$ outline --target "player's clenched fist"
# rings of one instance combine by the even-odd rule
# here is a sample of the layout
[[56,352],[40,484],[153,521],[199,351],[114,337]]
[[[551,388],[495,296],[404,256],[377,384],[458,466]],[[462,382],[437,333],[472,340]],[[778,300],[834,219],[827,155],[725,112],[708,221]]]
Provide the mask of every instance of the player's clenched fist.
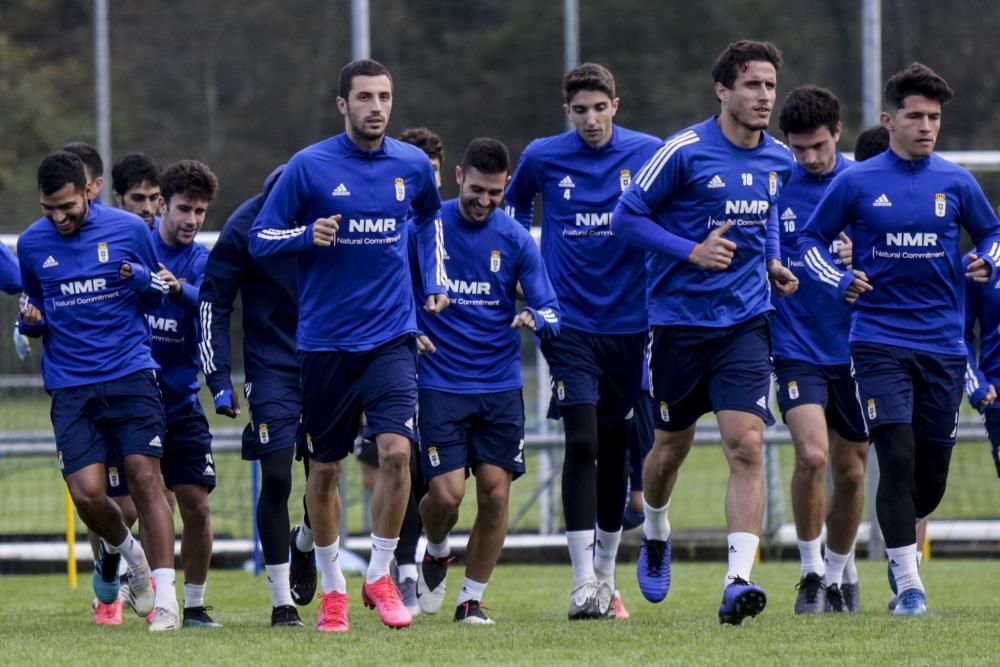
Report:
[[687,260],[705,269],[716,270],[726,270],[730,265],[735,253],[736,243],[722,237],[726,232],[734,226],[734,222],[730,220],[720,227],[712,231],[704,241],[696,245]]
[[328,247],[332,245],[339,229],[339,222],[342,216],[338,214],[333,216],[324,218],[318,218],[313,225],[313,241],[314,245],[322,247]]

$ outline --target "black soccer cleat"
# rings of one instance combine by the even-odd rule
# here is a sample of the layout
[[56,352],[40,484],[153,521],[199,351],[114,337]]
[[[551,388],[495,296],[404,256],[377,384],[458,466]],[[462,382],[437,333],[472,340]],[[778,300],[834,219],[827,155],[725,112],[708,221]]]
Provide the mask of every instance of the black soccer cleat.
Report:
[[317,581],[317,572],[314,554],[314,550],[304,551],[299,550],[296,544],[296,536],[301,529],[301,525],[296,525],[290,532],[290,555],[289,582],[292,599],[299,606],[309,605],[316,595]]
[[304,625],[300,617],[296,608],[292,605],[283,605],[272,608],[271,623],[271,627],[301,627]]

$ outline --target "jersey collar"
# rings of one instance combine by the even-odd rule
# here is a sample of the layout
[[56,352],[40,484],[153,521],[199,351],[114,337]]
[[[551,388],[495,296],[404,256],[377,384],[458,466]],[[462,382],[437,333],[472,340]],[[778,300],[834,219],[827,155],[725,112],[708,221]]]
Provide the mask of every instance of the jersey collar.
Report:
[[346,154],[362,157],[370,158],[384,155],[388,153],[387,149],[389,141],[389,136],[383,136],[383,141],[379,148],[372,151],[368,151],[361,148],[351,140],[345,131],[334,138],[339,141],[340,147]]
[[576,143],[579,150],[594,153],[600,153],[606,150],[609,150],[617,146],[619,139],[619,134],[618,127],[612,123],[612,134],[610,140],[602,146],[594,148],[587,144],[575,129],[570,131],[575,138]]

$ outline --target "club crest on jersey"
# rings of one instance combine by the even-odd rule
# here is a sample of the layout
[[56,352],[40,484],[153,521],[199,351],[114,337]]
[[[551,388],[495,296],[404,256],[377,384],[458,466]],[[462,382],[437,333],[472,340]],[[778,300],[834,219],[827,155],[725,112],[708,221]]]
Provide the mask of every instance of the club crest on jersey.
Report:
[[439,467],[441,463],[437,448],[433,446],[430,446],[427,451],[429,461],[432,467]]
[[108,468],[108,475],[109,485],[116,488],[120,485],[120,481],[119,470],[117,466],[113,466]]
[[797,382],[793,380],[789,382],[787,386],[789,398],[795,400],[799,398],[799,388]]
[[501,267],[501,254],[500,250],[492,250],[490,256],[490,268],[491,272],[499,272]]
[[110,261],[109,248],[107,242],[100,242],[97,246],[98,255],[98,259],[100,263],[106,263]]
[[768,174],[769,193],[772,197],[777,194],[778,186],[778,177],[776,172],[772,171]]
[[935,215],[940,218],[945,217],[947,209],[946,196],[942,193],[936,193],[935,196]]
[[670,422],[669,406],[667,402],[661,400],[659,407],[660,417],[663,422]]
[[620,188],[623,193],[628,187],[631,183],[631,174],[629,169],[622,169],[620,172]]
[[556,387],[557,397],[561,400],[565,400],[565,387],[564,382],[561,380],[556,383]]
[[261,423],[259,426],[259,441],[263,444],[269,444],[269,434],[268,425],[265,423]]
[[401,202],[405,200],[406,193],[404,180],[401,178],[396,178],[394,181],[395,197],[397,201]]
[[867,402],[867,412],[869,419],[873,420],[877,418],[876,400],[874,398],[870,398]]

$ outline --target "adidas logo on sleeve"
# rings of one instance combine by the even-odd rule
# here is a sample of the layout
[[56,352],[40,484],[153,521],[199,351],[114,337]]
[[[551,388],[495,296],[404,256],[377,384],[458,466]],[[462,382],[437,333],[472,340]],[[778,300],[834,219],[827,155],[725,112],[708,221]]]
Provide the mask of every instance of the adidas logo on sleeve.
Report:
[[889,199],[886,194],[882,193],[873,203],[873,207],[891,207],[892,203]]

